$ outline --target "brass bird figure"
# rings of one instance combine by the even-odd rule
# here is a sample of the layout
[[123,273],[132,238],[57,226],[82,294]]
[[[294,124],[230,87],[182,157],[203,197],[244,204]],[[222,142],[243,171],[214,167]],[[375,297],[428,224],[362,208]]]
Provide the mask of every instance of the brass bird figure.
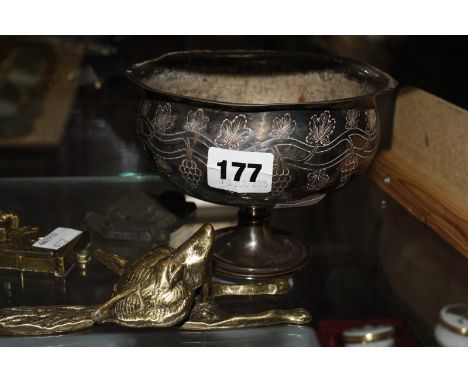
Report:
[[113,323],[124,326],[137,328],[177,326],[181,329],[192,330],[201,330],[248,327],[284,323],[305,324],[311,321],[310,314],[303,308],[288,310],[274,309],[258,313],[235,315],[223,313],[217,307],[214,297],[225,295],[250,295],[286,293],[289,289],[287,280],[246,284],[225,284],[212,282],[212,246],[214,238],[214,230],[210,224],[204,224],[196,233],[177,249],[159,245],[131,263],[122,257],[99,250],[95,252],[94,257],[120,276],[110,299],[101,306],[51,306],[6,308],[0,310],[0,334],[15,335],[37,335],[69,332],[88,328],[97,323]]

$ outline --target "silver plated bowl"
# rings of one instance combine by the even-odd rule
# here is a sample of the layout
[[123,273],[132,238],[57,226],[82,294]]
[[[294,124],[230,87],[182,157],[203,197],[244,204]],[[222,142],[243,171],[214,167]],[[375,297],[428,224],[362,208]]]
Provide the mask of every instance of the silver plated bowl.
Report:
[[[290,273],[302,267],[308,260],[308,251],[302,242],[289,233],[272,230],[267,224],[271,208],[304,206],[317,203],[329,192],[344,187],[355,174],[361,173],[368,168],[378,148],[380,124],[376,103],[379,96],[395,88],[396,81],[378,69],[352,60],[328,56],[294,52],[250,51],[191,51],[166,54],[157,59],[133,65],[126,75],[145,91],[138,112],[138,136],[140,144],[159,172],[187,194],[206,201],[240,207],[238,226],[217,231],[214,257],[216,273],[233,278],[267,278]],[[267,154],[259,157],[266,161],[258,179],[250,183],[254,172],[246,172],[235,180],[237,171],[223,169],[222,150],[239,165],[253,171],[255,166],[244,153]],[[210,171],[218,182],[209,181]]]

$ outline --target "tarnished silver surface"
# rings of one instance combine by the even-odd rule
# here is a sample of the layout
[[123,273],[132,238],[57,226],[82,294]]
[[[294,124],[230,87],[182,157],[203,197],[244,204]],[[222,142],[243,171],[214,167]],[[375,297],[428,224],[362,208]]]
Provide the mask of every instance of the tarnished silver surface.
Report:
[[[138,138],[143,149],[158,171],[187,194],[206,201],[244,208],[243,216],[253,216],[256,209],[302,206],[317,203],[329,192],[344,187],[354,175],[367,170],[379,146],[380,126],[376,102],[378,96],[393,89],[397,84],[392,78],[374,67],[342,58],[294,52],[244,51],[194,51],[168,54],[154,60],[134,65],[127,73],[128,77],[145,90],[138,112]],[[290,234],[271,231],[266,224],[258,225],[253,218],[236,228],[218,233],[215,251],[215,271],[223,276],[250,279],[275,277],[293,272],[306,264],[308,256],[306,247]],[[207,177],[208,150],[212,147],[247,152],[271,153],[274,157],[271,190],[265,193],[238,193],[208,186]]]
[[[147,98],[143,101],[140,109],[138,135],[144,150],[154,162],[158,171],[190,195],[211,202],[241,206],[272,207],[279,204],[299,202],[322,195],[331,190],[345,186],[353,174],[361,173],[368,167],[376,152],[379,141],[379,130],[375,108],[339,110],[330,109],[309,111],[236,113],[204,108],[194,109],[188,104],[159,101]],[[275,157],[271,192],[263,194],[236,193],[207,186],[207,156],[210,146],[234,150],[272,153]],[[200,118],[195,123],[193,118]]]
[[[188,194],[207,201],[238,206],[272,207],[279,203],[291,203],[344,186],[353,174],[365,171],[374,156],[379,142],[379,123],[375,97],[394,88],[396,84],[394,80],[376,68],[350,60],[326,56],[291,52],[228,51],[224,52],[180,52],[163,56],[155,60],[135,65],[126,74],[146,91],[138,112],[138,135],[142,146],[159,171]],[[241,194],[209,187],[206,181],[207,151],[211,147],[243,151],[268,152],[274,154],[274,167],[272,191],[264,194]]]

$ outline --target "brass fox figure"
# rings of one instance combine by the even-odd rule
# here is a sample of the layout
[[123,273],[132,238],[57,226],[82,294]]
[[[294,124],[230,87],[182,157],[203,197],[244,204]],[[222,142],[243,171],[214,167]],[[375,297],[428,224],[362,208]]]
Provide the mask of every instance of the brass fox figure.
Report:
[[229,295],[279,294],[287,292],[289,288],[286,280],[241,285],[212,282],[211,266],[212,262],[212,246],[214,238],[214,230],[210,224],[204,224],[196,233],[177,249],[159,245],[131,263],[122,257],[99,250],[93,256],[120,276],[110,299],[101,306],[53,306],[6,308],[0,310],[0,334],[17,335],[37,335],[69,332],[90,327],[97,323],[113,323],[130,327],[164,327],[175,326],[188,330],[201,330],[248,327],[283,323],[302,324],[310,322],[310,315],[305,309],[279,310],[270,310],[253,314],[231,315],[219,311],[214,300],[216,296]]

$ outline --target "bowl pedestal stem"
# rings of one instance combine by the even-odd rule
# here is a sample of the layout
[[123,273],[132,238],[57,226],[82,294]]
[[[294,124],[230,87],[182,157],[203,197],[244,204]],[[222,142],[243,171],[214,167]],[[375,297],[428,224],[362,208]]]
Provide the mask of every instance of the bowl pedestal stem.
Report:
[[221,229],[215,232],[214,257],[214,271],[215,275],[226,278],[238,280],[238,279],[249,280],[274,278],[287,275],[302,268],[310,260],[306,245],[299,239],[289,233],[270,228],[268,222],[271,212],[271,208],[241,207],[238,214],[238,226]]

